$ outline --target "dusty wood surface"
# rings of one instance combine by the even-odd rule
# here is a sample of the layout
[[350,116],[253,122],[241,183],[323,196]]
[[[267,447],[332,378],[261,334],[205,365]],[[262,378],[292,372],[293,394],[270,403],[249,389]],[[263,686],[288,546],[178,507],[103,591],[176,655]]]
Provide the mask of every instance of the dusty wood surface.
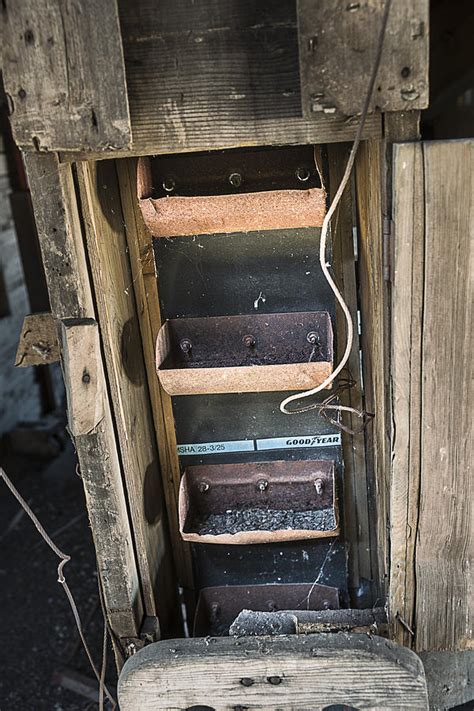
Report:
[[164,709],[185,709],[195,706],[211,706],[218,711],[237,708],[319,710],[331,704],[344,704],[361,709],[428,709],[426,685],[421,661],[414,653],[378,637],[354,634],[334,635],[320,635],[247,638],[226,638],[171,640],[150,645],[128,660],[119,679],[119,700],[122,711],[142,711]]
[[64,3],[57,0],[26,0],[22,2],[6,2],[3,9],[4,29],[3,72],[6,92],[9,97],[12,127],[16,142],[26,150],[94,150],[99,151],[128,147],[131,138],[122,44],[116,0],[91,0],[83,7],[76,3]]
[[[472,226],[473,198],[472,179],[474,142],[465,140],[401,145],[394,147],[395,269],[393,300],[393,382],[394,448],[392,496],[392,555],[391,606],[392,618],[410,626],[416,650],[459,650],[472,646],[472,583],[469,573],[472,562],[472,488],[470,474],[472,458],[472,436],[470,424],[472,393],[472,328]],[[399,630],[399,638],[409,641],[405,632]]]
[[358,270],[360,291],[361,337],[365,402],[365,410],[376,414],[366,430],[366,449],[367,465],[375,482],[375,489],[369,501],[369,508],[376,508],[376,535],[378,559],[378,579],[383,588],[388,576],[388,542],[387,535],[390,480],[390,422],[388,412],[389,379],[387,326],[388,322],[388,305],[387,288],[383,276],[382,223],[383,148],[381,142],[368,141],[361,144],[356,161],[356,179],[359,243]]
[[104,397],[105,381],[100,350],[100,341],[98,323],[92,319],[66,319],[60,322],[60,333],[62,360],[67,399],[68,426],[71,433],[74,437],[91,433],[104,417]]
[[[122,475],[107,391],[104,387],[104,416],[91,433],[75,437],[75,442],[97,556],[99,573],[104,592],[105,603],[112,628],[117,637],[137,637],[143,612],[140,586],[127,510],[127,505],[122,482]],[[71,169],[70,165],[60,165],[54,155],[28,155],[26,161],[38,231],[48,285],[52,314],[60,319],[95,318],[91,289],[86,263]]]
[[471,468],[473,459],[471,418],[473,395],[472,275],[474,200],[474,141],[424,143],[424,191],[426,208],[422,372],[421,473],[415,568],[416,576],[416,650],[462,649],[472,645],[472,618],[474,599],[471,574],[473,547],[472,486]]
[[415,596],[415,573],[414,562],[418,509],[420,466],[421,367],[424,237],[423,151],[421,143],[394,145],[393,166],[393,194],[392,217],[395,225],[392,298],[392,340],[391,359],[394,442],[392,463],[393,477],[391,491],[390,514],[391,560],[389,597],[394,639],[410,647],[413,640],[409,630],[414,628]]
[[177,446],[171,400],[161,387],[156,373],[155,362],[155,344],[161,324],[161,319],[152,245],[150,236],[139,209],[136,191],[137,179],[137,160],[117,161],[122,207],[130,259],[132,278],[129,288],[134,290],[143,348],[144,357],[158,450],[175,566],[179,582],[182,586],[191,588],[193,578],[189,544],[181,540],[178,521],[178,494],[181,475],[177,451]]
[[[362,3],[335,2],[331,0],[297,0],[298,15],[301,81],[303,115],[309,118],[337,110],[347,115],[353,115],[361,112],[370,74],[374,64],[384,8],[383,4],[372,0]],[[403,111],[428,107],[429,0],[396,0],[390,9],[381,60],[370,108],[385,111]]]
[[[348,560],[350,581],[348,586],[355,589],[359,588],[359,577],[369,580],[377,573],[372,568],[372,560],[374,541],[371,541],[368,505],[368,475],[365,454],[365,439],[363,433],[351,436],[343,432],[342,437],[344,464],[344,481],[345,533],[349,554]],[[344,193],[337,213],[332,222],[332,244],[333,254],[332,265],[336,275],[338,284],[351,311],[354,328],[353,345],[347,367],[356,382],[356,386],[341,394],[341,404],[363,410],[362,384],[360,380],[360,341],[357,327],[358,307],[356,273],[356,262],[357,256],[354,251],[353,222],[353,194],[349,187]],[[340,183],[350,150],[346,144],[328,145],[329,179],[329,196],[333,197]],[[346,329],[344,315],[338,310],[336,321],[337,363],[344,352]],[[353,416],[351,426],[356,430],[359,424]]]
[[[308,120],[301,118],[297,33],[295,4],[290,0],[268,0],[256,3],[252,0],[232,1],[207,0],[196,3],[191,0],[165,0],[157,4],[151,0],[119,0],[133,136],[133,150],[138,154],[176,152],[251,145],[295,144],[350,140],[354,135],[357,123],[340,116],[329,116]],[[365,137],[380,135],[380,116],[370,116],[365,129]]]
[[45,365],[58,361],[60,357],[57,328],[57,321],[51,313],[38,313],[25,316],[21,331],[15,362],[15,367],[26,367],[36,365]]
[[88,249],[100,322],[113,411],[118,434],[120,452],[140,572],[146,615],[156,615],[155,594],[163,613],[168,613],[171,602],[168,598],[174,586],[169,567],[169,544],[167,537],[162,488],[146,378],[134,292],[131,285],[133,280],[127,248],[117,177],[114,162],[78,164],[78,174]]
[[420,657],[424,666],[428,689],[430,709],[451,709],[465,703],[464,711],[468,710],[473,699],[474,667],[474,650],[455,652],[421,652]]

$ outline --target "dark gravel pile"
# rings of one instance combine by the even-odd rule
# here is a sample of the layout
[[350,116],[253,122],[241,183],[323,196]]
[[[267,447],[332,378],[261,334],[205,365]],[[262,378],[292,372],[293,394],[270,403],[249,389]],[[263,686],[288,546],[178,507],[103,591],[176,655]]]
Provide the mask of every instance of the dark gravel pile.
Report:
[[331,531],[336,527],[336,523],[333,509],[296,511],[291,509],[281,510],[255,507],[243,509],[230,509],[223,513],[205,515],[195,522],[193,529],[201,535],[235,534],[239,532],[252,531],[303,530]]
[[[58,559],[43,541],[27,516],[20,513],[20,506],[0,480],[0,637],[2,641],[0,655],[0,711],[91,711],[98,708],[98,704],[52,683],[53,671],[68,668],[93,680],[93,674],[79,640],[72,613],[62,587],[57,581]],[[59,547],[72,558],[63,571],[74,595],[85,629],[86,637],[97,665],[101,663],[103,623],[98,594],[95,555],[85,505],[82,482],[76,471],[76,458],[70,445],[55,461],[45,462],[30,456],[6,455],[1,457],[1,465]],[[107,679],[110,689],[117,683],[112,651],[110,649]]]

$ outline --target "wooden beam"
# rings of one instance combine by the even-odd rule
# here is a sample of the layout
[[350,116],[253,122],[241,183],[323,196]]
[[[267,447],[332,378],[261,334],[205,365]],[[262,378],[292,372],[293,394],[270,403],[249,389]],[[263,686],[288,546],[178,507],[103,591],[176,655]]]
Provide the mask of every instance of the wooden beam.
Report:
[[378,581],[383,595],[388,578],[388,541],[390,474],[390,421],[388,395],[389,391],[388,314],[388,291],[383,272],[382,222],[383,198],[383,177],[384,171],[383,144],[379,141],[366,141],[361,144],[356,161],[356,194],[358,214],[358,237],[359,247],[358,270],[360,293],[361,335],[365,405],[365,410],[376,414],[374,420],[366,429],[366,453],[369,476],[375,483],[375,491],[370,493],[369,507],[376,507],[377,528],[376,533],[378,557]]
[[472,234],[474,141],[465,140],[399,145],[394,150],[395,269],[392,306],[393,402],[394,429],[391,506],[391,570],[390,605],[397,638],[413,644],[416,650],[464,650],[472,645],[472,615],[473,601],[471,576],[473,528],[471,479],[472,441],[470,430],[470,414],[472,398],[472,285],[471,270]]
[[416,650],[463,649],[472,646],[472,620],[474,605],[472,574],[474,529],[472,513],[472,439],[471,420],[474,395],[472,359],[473,343],[472,318],[473,291],[472,286],[472,260],[474,244],[472,225],[474,210],[474,140],[424,143],[425,252],[422,369],[421,470],[417,540],[415,556],[416,588]]
[[122,207],[132,275],[129,288],[133,288],[135,294],[151,403],[165,497],[168,515],[174,560],[179,582],[184,587],[193,588],[193,581],[190,545],[183,541],[179,532],[178,513],[178,497],[181,474],[177,451],[177,445],[171,399],[160,386],[155,367],[155,346],[159,331],[162,324],[159,303],[158,289],[154,263],[154,257],[151,237],[143,221],[137,198],[137,161],[133,159],[126,161],[118,161],[117,166],[120,185]]
[[[143,614],[140,578],[137,569],[119,458],[111,414],[108,390],[103,386],[103,417],[89,433],[76,436],[74,442],[77,452],[96,552],[100,577],[104,592],[105,605],[112,629],[118,638],[137,637]],[[26,163],[53,316],[59,319],[95,319],[95,314],[71,169],[71,165],[60,165],[55,155],[26,155]],[[80,355],[80,348],[70,353],[70,359]]]
[[393,196],[392,215],[395,227],[394,231],[391,342],[392,401],[393,441],[390,511],[391,562],[390,569],[389,604],[393,639],[406,646],[412,646],[413,636],[416,591],[414,557],[415,553],[420,475],[421,366],[424,246],[423,148],[420,143],[394,145],[393,150]]
[[115,164],[108,162],[90,162],[77,165],[80,195],[98,315],[100,320],[106,366],[111,393],[111,403],[118,434],[118,440],[136,548],[146,614],[151,617],[156,615],[155,595],[164,617],[169,616],[173,601],[175,585],[169,565],[169,544],[160,473],[147,384],[134,291],[132,286],[133,278],[128,253]]
[[10,107],[12,128],[16,142],[25,149],[46,151],[65,150],[101,151],[128,147],[131,139],[124,61],[117,5],[117,0],[93,0],[83,7],[79,4],[64,3],[57,0],[26,0],[20,3],[10,1],[3,6],[4,31],[3,76]]
[[[358,589],[359,585],[359,576],[371,581],[376,573],[372,569],[371,559],[375,541],[371,541],[369,524],[367,467],[365,453],[365,439],[363,433],[352,436],[342,432],[344,464],[344,484],[345,528],[349,554],[349,562],[350,588]],[[341,395],[341,404],[363,410],[362,384],[360,378],[360,345],[357,325],[358,317],[356,270],[357,257],[354,251],[352,191],[350,185],[344,193],[332,226],[333,254],[333,265],[337,278],[337,282],[351,311],[354,327],[354,337],[352,350],[348,363],[348,369],[356,381],[356,385]],[[329,194],[332,199],[340,183],[350,150],[346,144],[328,145],[329,177]],[[339,310],[336,322],[337,337],[336,341],[338,349],[336,363],[341,358],[345,348],[346,321]],[[352,426],[356,428],[358,424],[353,417]]]
[[316,634],[267,637],[184,639],[159,642],[148,646],[128,660],[119,679],[118,697],[122,711],[157,711],[161,709],[209,708],[219,711],[239,708],[300,710],[305,709],[320,711],[333,705],[346,705],[352,708],[428,710],[427,692],[422,663],[414,653],[377,636],[346,633],[341,635],[331,634]]
[[[377,2],[351,3],[328,0],[297,0],[299,36],[302,105],[303,115],[309,117],[337,110],[346,115],[353,115],[361,112],[377,50],[384,11],[384,4]],[[390,7],[380,64],[369,111],[403,111],[426,108],[428,104],[429,0],[397,0]]]

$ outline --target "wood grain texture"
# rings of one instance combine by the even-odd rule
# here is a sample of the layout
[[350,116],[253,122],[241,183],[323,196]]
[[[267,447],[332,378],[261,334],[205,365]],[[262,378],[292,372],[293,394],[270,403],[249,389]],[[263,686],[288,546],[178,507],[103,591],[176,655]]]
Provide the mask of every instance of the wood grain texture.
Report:
[[84,5],[53,0],[26,0],[22,3],[7,1],[3,10],[4,32],[3,72],[6,91],[9,97],[12,127],[16,142],[25,149],[48,151],[58,150],[97,151],[125,148],[130,144],[131,134],[121,34],[116,0],[91,0]]
[[375,414],[375,418],[366,431],[366,454],[370,477],[375,483],[375,491],[369,491],[369,506],[376,506],[376,534],[378,558],[378,580],[383,590],[388,580],[389,558],[388,538],[390,475],[390,424],[388,396],[389,392],[388,311],[387,286],[383,276],[382,220],[383,198],[382,190],[384,165],[382,142],[368,141],[361,144],[356,161],[356,189],[359,245],[358,270],[360,292],[361,341],[363,356],[363,370],[365,409]]
[[426,685],[421,661],[414,653],[378,637],[354,634],[316,634],[304,636],[293,636],[171,640],[150,645],[128,660],[120,676],[118,692],[120,707],[123,711],[143,711],[163,709],[183,710],[192,707],[211,707],[217,711],[236,708],[306,710],[319,711],[332,704],[344,704],[361,709],[397,709],[428,710]]
[[67,399],[68,427],[73,436],[87,435],[95,429],[104,416],[104,396],[105,378],[102,366],[99,331],[97,322],[92,319],[64,319],[60,325],[60,331],[62,358]]
[[[158,4],[152,0],[138,0],[133,3],[119,1],[133,135],[134,154],[167,153],[258,145],[299,144],[349,140],[354,136],[357,122],[340,116],[324,116],[307,120],[302,118],[299,81],[298,48],[295,6],[292,0],[266,0],[256,3],[250,0],[240,2],[208,0],[197,3],[190,0],[164,0]],[[380,116],[373,115],[368,118],[364,133],[366,137],[380,136]]]
[[[353,115],[362,112],[363,97],[367,94],[368,81],[375,59],[384,8],[383,4],[375,0],[369,0],[363,3],[334,2],[334,0],[297,0],[298,14],[300,62],[303,114],[308,117],[336,110],[346,115]],[[428,104],[429,0],[398,0],[391,5],[377,80],[369,110],[398,111],[426,108]]]
[[[365,453],[365,439],[363,433],[351,436],[343,432],[342,437],[344,464],[344,485],[345,531],[349,554],[350,587],[355,589],[359,588],[359,576],[368,580],[373,579],[376,573],[372,565],[375,543],[371,538],[368,504],[368,474]],[[353,323],[357,325],[358,309],[356,271],[357,256],[354,252],[353,223],[353,191],[348,187],[342,197],[338,211],[332,223],[332,242],[333,256],[332,263],[338,284],[351,311]],[[364,406],[360,373],[360,341],[357,327],[355,329],[352,349],[347,366],[357,384],[348,391],[341,394],[341,401],[343,405],[362,410]],[[327,146],[329,167],[329,196],[333,197],[340,183],[349,154],[348,145],[336,144]],[[346,324],[343,315],[339,310],[336,318],[337,348],[336,363],[342,357],[345,347]],[[354,429],[358,428],[358,423],[353,416],[351,425]]]
[[45,313],[36,313],[25,316],[22,327],[15,362],[15,367],[26,367],[34,365],[43,365],[52,363],[58,361],[60,356],[57,328],[57,321],[49,311]]
[[472,620],[474,601],[472,582],[473,533],[471,468],[473,459],[471,422],[473,393],[472,352],[473,348],[472,303],[474,193],[474,140],[424,143],[425,253],[422,370],[421,473],[416,555],[416,650],[462,649],[473,645]]
[[[107,391],[104,387],[104,417],[89,434],[76,436],[75,442],[95,547],[106,608],[112,629],[118,638],[137,637],[143,613],[142,600],[124,489]],[[28,175],[50,298],[52,314],[59,319],[95,318],[91,289],[87,268],[72,175],[71,166],[59,164],[56,155],[30,155],[26,156]]]
[[421,366],[424,246],[423,148],[420,143],[395,145],[393,149],[393,192],[392,215],[395,226],[393,265],[391,344],[392,406],[393,437],[392,452],[392,480],[390,500],[390,523],[391,553],[389,601],[393,637],[400,643],[410,647],[413,640],[408,628],[414,628],[415,601],[416,592],[414,559],[418,518],[418,504],[420,477]]
[[150,235],[143,221],[136,196],[137,174],[137,160],[132,159],[117,162],[121,198],[132,277],[129,289],[133,288],[135,295],[154,424],[171,539],[174,562],[179,582],[183,587],[193,588],[192,565],[189,544],[181,540],[178,521],[178,493],[181,474],[177,451],[177,445],[171,399],[160,386],[155,367],[155,346],[161,323],[161,318],[152,244]]
[[117,428],[121,457],[140,572],[146,614],[153,617],[156,613],[155,596],[165,596],[160,601],[163,612],[167,611],[166,599],[174,587],[169,568],[169,549],[160,472],[147,385],[134,292],[131,286],[133,278],[129,260],[116,171],[114,163],[83,163],[78,165],[78,176],[88,249],[103,340],[106,365],[111,391],[112,408]]

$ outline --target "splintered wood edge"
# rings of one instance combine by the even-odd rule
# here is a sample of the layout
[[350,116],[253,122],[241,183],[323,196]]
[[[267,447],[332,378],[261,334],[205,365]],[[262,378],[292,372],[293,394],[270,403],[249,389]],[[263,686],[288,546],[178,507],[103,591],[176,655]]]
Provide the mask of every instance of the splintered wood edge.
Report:
[[[119,679],[118,692],[120,707],[123,711],[146,711],[175,708],[179,709],[211,703],[216,710],[232,708],[236,705],[264,709],[298,709],[305,708],[320,709],[335,703],[367,708],[406,708],[428,711],[426,682],[422,662],[413,652],[379,637],[348,633],[343,635],[323,634],[236,638],[231,637],[166,640],[149,645],[127,660]],[[242,683],[243,678],[250,679],[250,684]],[[279,680],[274,683],[268,681],[274,677]]]
[[15,360],[15,367],[24,367],[50,364],[59,361],[60,354],[57,319],[49,312],[45,312],[26,315],[22,327]]

